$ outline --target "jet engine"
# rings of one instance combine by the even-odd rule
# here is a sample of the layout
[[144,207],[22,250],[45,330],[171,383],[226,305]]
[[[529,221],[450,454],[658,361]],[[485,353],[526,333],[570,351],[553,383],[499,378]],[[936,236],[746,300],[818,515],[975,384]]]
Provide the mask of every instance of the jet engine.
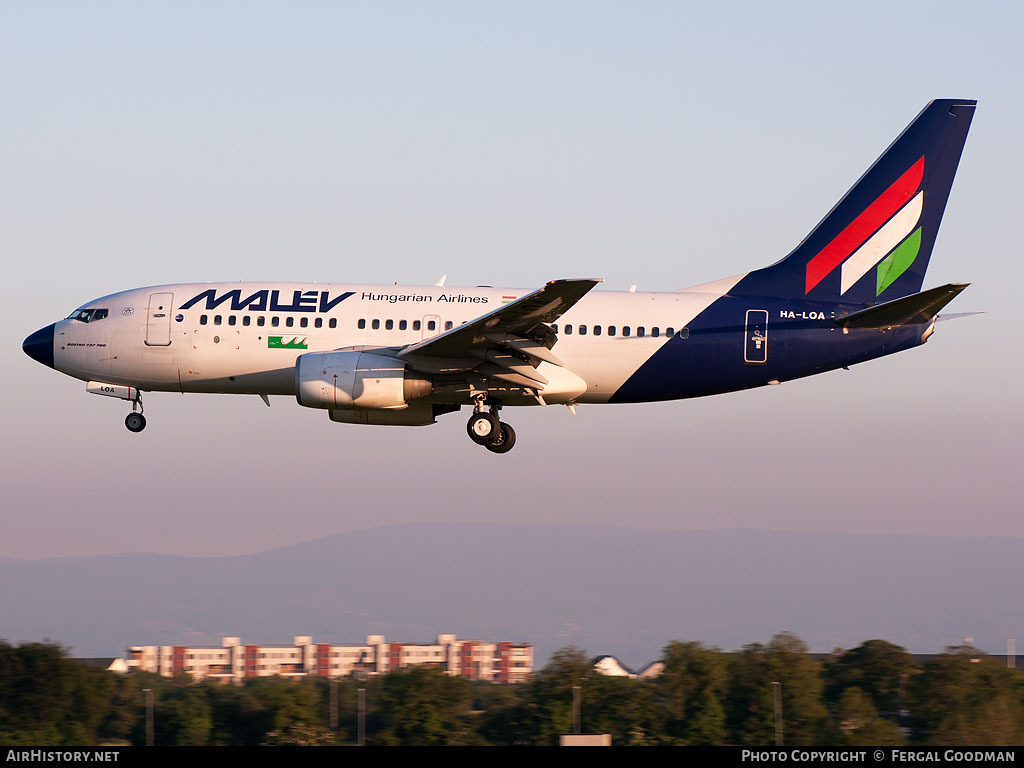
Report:
[[322,353],[308,353],[298,357],[296,363],[296,398],[301,406],[333,410],[352,409],[403,409],[408,407],[410,401],[430,395],[433,388],[429,377],[407,369],[406,363],[393,357],[356,350],[342,350]]

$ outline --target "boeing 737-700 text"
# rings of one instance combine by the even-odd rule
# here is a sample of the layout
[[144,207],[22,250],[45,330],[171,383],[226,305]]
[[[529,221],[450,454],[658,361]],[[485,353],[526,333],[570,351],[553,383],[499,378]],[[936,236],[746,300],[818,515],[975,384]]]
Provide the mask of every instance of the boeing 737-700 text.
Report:
[[140,393],[151,391],[251,394],[295,396],[302,406],[327,410],[331,421],[354,424],[418,426],[432,424],[439,415],[471,406],[468,432],[473,441],[498,454],[512,449],[516,432],[498,417],[503,407],[552,404],[621,403],[689,398],[772,384],[847,366],[921,345],[932,335],[939,311],[967,285],[951,284],[922,291],[924,276],[977,102],[967,100],[933,100],[794,251],[772,266],[687,289],[657,293],[593,291],[599,279],[555,280],[536,290],[389,286],[289,283],[177,284],[128,290],[91,301],[24,340],[23,351],[39,362],[87,382],[87,391],[132,402],[125,424],[134,433],[145,427]]

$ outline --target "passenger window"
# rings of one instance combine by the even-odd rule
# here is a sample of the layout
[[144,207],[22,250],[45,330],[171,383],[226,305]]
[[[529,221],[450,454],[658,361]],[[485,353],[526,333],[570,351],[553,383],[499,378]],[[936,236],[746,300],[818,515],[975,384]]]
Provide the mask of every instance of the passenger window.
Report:
[[417,320],[415,320],[414,322],[413,320],[412,330],[416,331],[420,331],[421,329],[421,321]]
[[610,336],[615,336],[616,334],[616,326],[609,326],[607,331],[607,335]]
[[251,320],[252,320],[251,316],[247,315],[245,315],[242,320],[242,324],[245,328],[251,325]]
[[237,321],[237,317],[233,315],[232,316],[228,316],[228,326],[232,326],[236,325]]
[[660,336],[660,331],[659,327],[655,326],[656,327],[652,327],[652,336],[656,338]]
[[556,324],[551,324],[551,327],[554,333],[558,334],[558,325]]
[[375,330],[379,330],[380,328],[380,320],[378,319],[373,319],[371,325],[372,329]]
[[294,323],[294,318],[290,316],[288,317],[287,317],[285,321],[286,327],[293,327]]
[[403,331],[407,330],[407,326],[408,324],[406,320],[400,320],[399,323],[399,330]]
[[685,327],[679,330],[679,335],[681,339],[689,339],[689,328]]
[[625,338],[630,336],[630,327],[628,326],[624,326],[622,330],[622,334]]
[[218,326],[222,324],[222,316],[220,315],[215,315],[214,318],[214,325],[218,325]]
[[389,319],[388,318],[385,322],[385,329],[388,330],[393,330],[394,324],[393,320]]
[[323,324],[323,319],[319,317],[316,317],[314,323],[315,328],[322,328]]
[[337,318],[331,318],[329,321],[329,327],[333,329],[337,327]]
[[453,327],[453,321],[446,321],[445,324],[445,330],[447,331],[452,329]]
[[361,330],[366,328],[366,320],[362,318],[358,320],[357,327]]
[[671,327],[667,327],[665,331],[666,338],[667,337],[672,337],[674,334],[674,329]]
[[598,336],[600,336],[602,332],[602,329],[600,325],[595,325],[593,328],[593,335]]
[[567,335],[572,335],[572,326],[571,324],[567,324],[564,328],[564,333]]
[[308,327],[308,318],[303,316],[300,320],[300,327],[304,328]]
[[583,324],[578,327],[579,336],[580,335],[586,335],[587,333],[587,325]]
[[428,331],[432,331],[436,330],[436,321],[432,320],[431,320],[429,321],[428,322]]
[[257,318],[257,326],[261,327],[265,325],[265,318],[264,316],[260,316],[258,317]]
[[205,314],[200,316],[199,320],[199,324],[204,326],[207,325],[208,318]]
[[280,317],[278,316],[273,316],[271,319],[271,325],[274,327],[278,327],[280,324]]
[[637,334],[636,332],[637,337],[644,337],[645,335],[645,327],[641,326],[637,328]]

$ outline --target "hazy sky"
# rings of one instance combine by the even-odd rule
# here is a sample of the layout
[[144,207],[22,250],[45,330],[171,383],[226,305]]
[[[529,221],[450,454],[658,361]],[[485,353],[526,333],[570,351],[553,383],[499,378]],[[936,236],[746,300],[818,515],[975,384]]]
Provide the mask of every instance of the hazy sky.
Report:
[[[29,557],[146,551],[201,555],[245,553],[352,529],[406,521],[583,522],[647,528],[761,528],[841,532],[1024,536],[1019,305],[1024,276],[1019,250],[1023,120],[1020,3],[915,3],[549,3],[25,3],[0,4],[0,250],[5,268],[1,299],[9,337],[2,349],[2,556]],[[609,288],[674,289],[764,266],[785,256],[931,98],[977,98],[978,108],[925,283],[972,282],[951,311],[985,310],[985,315],[942,325],[925,347],[852,369],[751,392],[656,405],[529,409],[505,413],[520,435],[513,453],[497,457],[469,443],[460,414],[423,429],[341,426],[285,397],[268,409],[255,397],[152,394],[146,397],[148,429],[138,436],[124,430],[125,403],[85,394],[84,384],[40,366],[21,353],[22,339],[91,298],[131,287],[197,280],[267,279],[430,284],[447,272],[450,285],[488,284],[532,288],[557,277],[605,277]]]

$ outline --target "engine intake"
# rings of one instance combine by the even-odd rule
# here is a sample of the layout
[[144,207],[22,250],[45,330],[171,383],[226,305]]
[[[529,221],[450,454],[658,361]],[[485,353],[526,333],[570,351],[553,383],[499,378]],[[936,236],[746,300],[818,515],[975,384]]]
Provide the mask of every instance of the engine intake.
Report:
[[299,404],[308,407],[334,410],[352,408],[375,409],[405,409],[411,401],[431,394],[433,387],[429,378],[408,369],[405,363],[393,357],[359,351],[334,351],[323,353],[310,353],[299,356],[296,362],[296,397]]

